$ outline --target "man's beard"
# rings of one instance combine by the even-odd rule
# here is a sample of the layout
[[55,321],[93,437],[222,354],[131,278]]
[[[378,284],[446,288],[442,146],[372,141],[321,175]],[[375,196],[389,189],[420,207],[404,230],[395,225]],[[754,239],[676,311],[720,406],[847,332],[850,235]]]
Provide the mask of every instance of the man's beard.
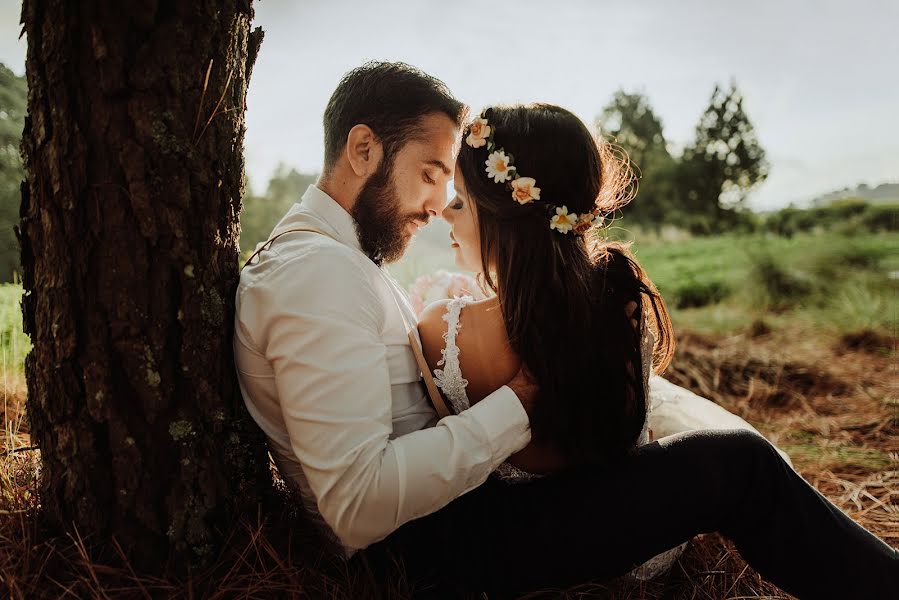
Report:
[[362,250],[379,266],[399,260],[405,252],[411,238],[408,228],[409,224],[418,221],[427,222],[429,217],[428,213],[400,215],[400,200],[392,181],[392,164],[385,160],[375,173],[365,182],[357,197],[351,213],[354,219],[357,233]]

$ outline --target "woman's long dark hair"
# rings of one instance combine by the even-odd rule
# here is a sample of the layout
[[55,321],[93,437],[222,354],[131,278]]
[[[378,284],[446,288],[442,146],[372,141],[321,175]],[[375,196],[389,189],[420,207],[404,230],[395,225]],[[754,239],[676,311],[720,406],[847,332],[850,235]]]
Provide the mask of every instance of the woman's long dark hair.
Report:
[[[520,175],[534,178],[542,199],[522,206],[513,200],[508,186],[493,181],[485,172],[486,147],[473,148],[463,143],[458,161],[469,196],[477,207],[485,284],[497,293],[511,346],[537,380],[539,391],[531,417],[533,440],[556,448],[571,464],[602,462],[627,454],[635,445],[646,418],[647,402],[642,383],[640,321],[645,314],[658,338],[653,353],[656,372],[662,372],[671,360],[674,344],[670,321],[664,303],[654,286],[624,244],[600,240],[594,232],[562,234],[550,229],[551,203],[582,215],[598,206],[603,215],[611,215],[634,196],[633,173],[610,145],[595,139],[583,123],[571,112],[553,105],[535,104],[522,106],[494,107],[482,113],[494,130],[495,145],[511,155]],[[626,310],[636,302],[633,323]]]

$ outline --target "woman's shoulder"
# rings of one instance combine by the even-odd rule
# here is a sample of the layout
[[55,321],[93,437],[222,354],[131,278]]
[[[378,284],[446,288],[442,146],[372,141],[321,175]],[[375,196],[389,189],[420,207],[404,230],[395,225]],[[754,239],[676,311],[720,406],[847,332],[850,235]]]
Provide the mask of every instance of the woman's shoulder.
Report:
[[440,326],[449,304],[453,300],[447,299],[443,299],[429,303],[423,310],[419,318],[418,326],[420,331],[424,328],[432,328],[436,326]]
[[450,326],[445,318],[452,304],[459,309],[459,322],[456,344],[460,351],[459,357],[461,370],[468,383],[467,392],[470,403],[474,404],[488,394],[508,382],[520,367],[520,361],[510,347],[498,302],[495,298],[474,301],[469,298],[437,301],[430,304],[423,310],[418,324],[426,360],[431,368],[435,368],[442,357],[441,350],[445,347],[444,336]]
[[424,308],[419,318],[419,332],[426,331],[445,330],[447,325],[445,317],[450,310],[450,306],[457,305],[460,312],[462,307],[473,303],[473,299],[468,296],[459,298],[438,300],[430,303]]
[[457,339],[457,344],[460,349],[460,360],[465,377],[469,381],[468,396],[472,405],[493,391],[508,383],[521,367],[520,359],[511,347],[501,309],[495,297],[482,301],[477,301],[465,305],[465,309],[461,316],[461,325]]
[[427,305],[419,316],[418,329],[426,359],[430,365],[436,364],[444,344],[444,334],[448,331],[449,323],[447,316],[454,305],[461,313],[461,307],[467,305],[471,300],[470,297],[437,300]]

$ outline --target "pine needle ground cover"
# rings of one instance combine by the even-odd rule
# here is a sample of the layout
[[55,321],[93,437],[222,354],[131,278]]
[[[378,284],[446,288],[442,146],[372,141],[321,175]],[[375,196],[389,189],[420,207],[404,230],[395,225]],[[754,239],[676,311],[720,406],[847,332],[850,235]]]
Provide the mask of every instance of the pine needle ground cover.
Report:
[[[806,235],[790,239],[728,236],[667,241],[661,239],[635,246],[636,253],[672,307],[679,349],[667,377],[745,418],[790,455],[798,472],[846,513],[894,547],[899,548],[899,374],[897,364],[899,309],[899,236],[888,234],[851,237]],[[186,598],[283,597],[350,599],[369,597],[373,592],[366,578],[325,557],[303,532],[302,517],[289,509],[251,522],[236,523],[228,544],[210,567],[179,580],[134,572],[123,549],[115,545],[95,546],[88,531],[61,538],[48,536],[41,526],[37,491],[40,457],[28,435],[22,362],[30,344],[20,328],[19,285],[0,286],[0,337],[3,428],[0,439],[0,593],[11,598],[62,597]],[[729,543],[716,534],[697,537],[667,575],[646,583],[622,579],[530,594],[530,598],[676,599],[791,598],[752,570]],[[405,598],[408,594],[402,581],[389,590],[389,597]],[[420,275],[400,264],[401,280]]]

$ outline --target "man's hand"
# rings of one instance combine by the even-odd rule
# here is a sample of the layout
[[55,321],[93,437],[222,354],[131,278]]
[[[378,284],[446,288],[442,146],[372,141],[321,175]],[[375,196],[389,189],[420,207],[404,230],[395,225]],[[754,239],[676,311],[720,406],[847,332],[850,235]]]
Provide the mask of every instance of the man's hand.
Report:
[[537,383],[525,365],[523,364],[515,376],[507,385],[515,393],[528,415],[532,413],[538,389]]

